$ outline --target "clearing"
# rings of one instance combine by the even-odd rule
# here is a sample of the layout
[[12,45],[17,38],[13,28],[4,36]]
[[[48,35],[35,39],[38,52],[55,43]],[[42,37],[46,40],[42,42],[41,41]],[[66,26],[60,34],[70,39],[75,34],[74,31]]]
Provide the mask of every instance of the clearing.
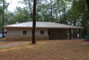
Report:
[[[0,42],[0,45],[3,45],[3,47],[0,47],[0,60],[89,60],[89,42],[82,40],[50,40],[48,41],[37,41],[37,44],[33,45],[32,43],[31,45],[31,41],[19,42],[20,43],[14,42]],[[7,45],[9,44],[9,46],[5,46]]]

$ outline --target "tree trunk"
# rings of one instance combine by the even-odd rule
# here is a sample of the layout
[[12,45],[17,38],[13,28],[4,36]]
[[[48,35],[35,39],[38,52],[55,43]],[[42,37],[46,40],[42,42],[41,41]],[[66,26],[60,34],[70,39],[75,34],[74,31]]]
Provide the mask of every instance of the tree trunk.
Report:
[[4,37],[4,11],[5,7],[4,9],[5,5],[5,1],[3,0],[3,12],[2,21],[3,19],[2,24],[2,37]]
[[89,0],[86,0],[88,8],[89,10]]
[[35,39],[36,41],[35,37],[36,25],[36,0],[34,0],[33,5],[33,22],[32,35],[32,44],[35,44],[36,43]]
[[[88,26],[86,26],[84,30],[85,30],[85,36],[87,36],[88,30],[87,32]],[[89,12],[89,0],[86,0],[86,1],[88,8],[88,14]]]
[[51,19],[50,17],[51,21],[52,22],[53,22],[52,19],[52,12],[53,14],[52,9],[52,4],[53,2],[54,1],[50,0],[51,10]]

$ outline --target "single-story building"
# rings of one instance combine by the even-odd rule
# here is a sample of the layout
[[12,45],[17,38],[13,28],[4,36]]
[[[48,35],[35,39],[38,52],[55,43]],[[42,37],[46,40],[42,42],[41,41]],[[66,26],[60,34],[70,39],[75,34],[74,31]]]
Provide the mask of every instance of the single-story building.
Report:
[[[79,29],[79,30],[84,28],[82,27],[74,26],[62,24],[51,22],[36,22],[36,40],[50,40],[65,39],[71,39],[71,30],[74,29]],[[30,22],[25,22],[21,23],[18,23],[10,25],[6,25],[3,27],[7,30],[7,34],[6,39],[8,41],[14,41],[12,40],[17,41],[19,40],[20,41],[25,41],[32,40],[32,24],[34,23]],[[69,35],[68,33],[69,31]]]

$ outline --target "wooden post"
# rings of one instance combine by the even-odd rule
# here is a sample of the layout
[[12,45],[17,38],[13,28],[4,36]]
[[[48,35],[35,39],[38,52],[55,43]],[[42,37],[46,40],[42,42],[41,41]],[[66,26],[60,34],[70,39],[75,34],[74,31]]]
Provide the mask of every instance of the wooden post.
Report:
[[83,38],[85,38],[85,27],[83,30]]
[[69,29],[69,39],[71,39],[71,29]]
[[73,37],[75,40],[75,30],[73,30]]
[[83,37],[84,35],[84,39],[86,35],[87,37],[87,28],[85,26],[83,31],[84,33]]
[[2,22],[2,37],[4,37],[4,11],[5,7],[4,9],[5,5],[5,1],[3,0],[3,11]]
[[35,37],[36,25],[36,0],[34,0],[33,3],[33,22],[32,35],[32,44],[35,44],[36,43],[35,39],[36,41]]
[[81,33],[80,35],[81,30],[79,28],[79,39],[81,39],[81,35],[80,37]]

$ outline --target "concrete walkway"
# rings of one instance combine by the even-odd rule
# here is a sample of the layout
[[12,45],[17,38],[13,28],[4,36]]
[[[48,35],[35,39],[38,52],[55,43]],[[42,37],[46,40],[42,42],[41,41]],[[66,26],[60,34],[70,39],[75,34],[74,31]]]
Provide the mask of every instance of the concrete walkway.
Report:
[[13,43],[4,45],[0,45],[0,48],[4,47],[8,47],[18,45],[22,43],[23,42],[17,42]]

